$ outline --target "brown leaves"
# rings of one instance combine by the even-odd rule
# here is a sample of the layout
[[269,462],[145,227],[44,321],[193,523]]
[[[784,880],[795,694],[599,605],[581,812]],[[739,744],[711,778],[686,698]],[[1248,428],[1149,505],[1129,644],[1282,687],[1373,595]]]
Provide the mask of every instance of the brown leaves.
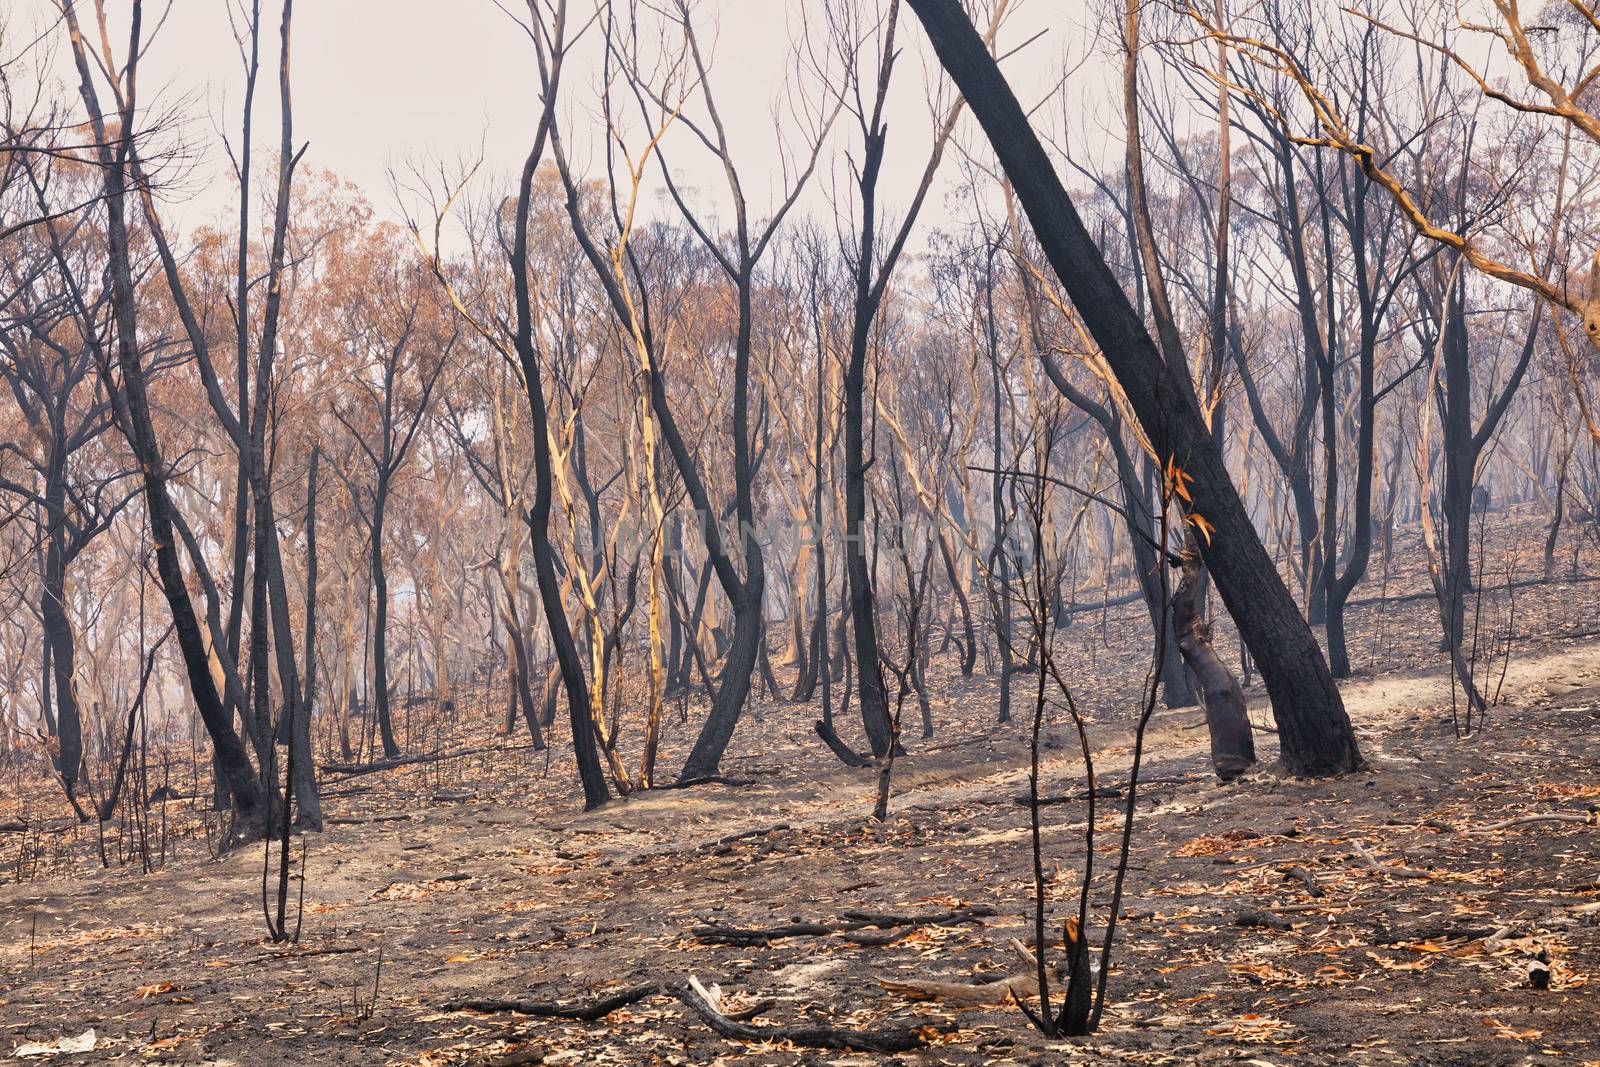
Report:
[[1184,857],[1199,857],[1220,855],[1231,851],[1237,846],[1247,841],[1259,841],[1260,835],[1251,831],[1229,831],[1221,834],[1205,835],[1195,838],[1173,851],[1172,855]]
[[419,901],[424,900],[438,893],[463,889],[466,880],[458,877],[443,878],[413,882],[391,882],[371,895],[376,899]]
[[1480,1021],[1483,1026],[1487,1027],[1497,1036],[1514,1040],[1536,1040],[1542,1036],[1543,1031],[1531,1028],[1518,1029],[1507,1025],[1491,1017],[1484,1017]]

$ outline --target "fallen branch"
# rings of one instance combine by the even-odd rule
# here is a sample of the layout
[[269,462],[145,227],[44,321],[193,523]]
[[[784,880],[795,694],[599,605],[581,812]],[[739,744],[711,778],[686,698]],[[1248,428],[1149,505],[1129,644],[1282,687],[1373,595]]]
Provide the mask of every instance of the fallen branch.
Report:
[[933,1039],[955,1028],[924,1025],[861,1030],[812,1025],[795,1027],[754,1025],[745,1021],[770,1008],[772,1001],[762,1001],[738,1012],[726,1013],[711,1003],[711,997],[693,977],[686,983],[652,983],[631,987],[589,1003],[568,1004],[540,1001],[467,998],[448,1001],[440,1006],[445,1011],[507,1012],[533,1016],[595,1022],[615,1011],[655,995],[671,996],[688,1007],[715,1032],[728,1039],[755,1042],[784,1042],[808,1048],[895,1054],[924,1047]]
[[1597,809],[1592,806],[1587,814],[1563,813],[1532,814],[1508,819],[1481,827],[1466,829],[1463,833],[1474,834],[1490,833],[1513,827],[1546,822],[1554,822],[1591,825],[1597,824]]
[[1422,927],[1407,931],[1393,931],[1387,932],[1376,938],[1374,943],[1380,945],[1389,945],[1440,940],[1462,940],[1473,941],[1494,937],[1501,928],[1487,927],[1469,927],[1445,925],[1435,925]]
[[734,787],[743,787],[755,785],[757,780],[753,778],[745,778],[720,775],[707,775],[686,779],[682,779],[660,784],[654,784],[647,790],[643,790],[637,795],[648,795],[648,793],[667,790],[688,788],[709,784],[719,784]]
[[260,954],[264,957],[289,958],[295,959],[316,956],[359,953],[363,951],[370,946],[358,945],[349,946],[328,946],[320,948],[304,948],[296,947],[281,950],[263,946]]
[[704,943],[750,946],[769,945],[772,941],[796,937],[815,936],[820,937],[872,928],[884,930],[906,927],[945,926],[971,922],[998,914],[988,906],[975,906],[931,915],[903,915],[853,911],[844,912],[842,920],[830,923],[798,921],[767,928],[741,928],[708,924],[694,928],[692,934]]
[[[1037,804],[1041,807],[1052,806],[1072,802],[1086,800],[1092,795],[1097,799],[1108,798],[1121,798],[1124,794],[1124,788],[1120,786],[1101,786],[1091,790],[1086,789],[1070,794],[1039,796]],[[1140,779],[1139,784],[1141,788],[1160,785],[1176,785],[1187,784],[1201,780],[1198,776],[1187,775],[1148,779]],[[1027,806],[1033,801],[1028,794],[1014,795],[1013,802],[1021,806]]]
[[[1122,797],[1124,791],[1117,787],[1101,787],[1091,790],[1083,790],[1072,794],[1040,796],[1037,801],[1037,806],[1042,807],[1059,805],[1088,799],[1092,796],[1097,799],[1112,799]],[[1030,796],[1025,794],[1013,797],[1013,802],[1018,805],[1027,806],[1034,802]]]
[[341,776],[340,780],[412,765],[431,763],[453,758],[495,753],[510,752],[534,748],[531,744],[491,746],[395,758],[359,764],[324,763],[321,768],[323,773]]
[[1299,867],[1289,867],[1282,872],[1286,878],[1293,878],[1299,880],[1305,887],[1308,894],[1314,898],[1322,898],[1326,893],[1317,882],[1314,874],[1310,869]]
[[[1496,593],[1508,588],[1519,589],[1548,585],[1579,584],[1600,581],[1600,575],[1580,575],[1577,576],[1523,579],[1485,589],[1487,593]],[[1410,601],[1435,599],[1436,593],[1430,589],[1421,592],[1352,599],[1346,602],[1346,608],[1386,605],[1392,605]]]
[[1359,841],[1352,841],[1351,843],[1357,855],[1369,869],[1398,877],[1424,879],[1432,877],[1429,872],[1403,866],[1394,866],[1383,864]]
[[938,1001],[956,1007],[1004,1006],[1010,1004],[1013,995],[1020,997],[1037,996],[1037,977],[1032,973],[1022,972],[992,981],[976,984],[936,981],[899,981],[880,978],[877,983],[884,989],[915,1001]]
[[554,1002],[506,999],[482,999],[470,998],[447,1001],[440,1008],[446,1011],[459,1011],[464,1010],[488,1013],[506,1012],[537,1017],[570,1019],[582,1021],[596,1021],[623,1007],[629,1006],[663,990],[658,982],[630,987],[592,1002],[573,1005]]
[[703,848],[719,848],[729,846],[735,843],[753,838],[789,830],[791,826],[787,823],[779,823],[766,827],[758,828],[725,835],[712,844],[701,846]]
[[895,943],[908,937],[916,932],[917,927],[905,927],[894,931],[880,934],[857,932],[841,932],[838,936],[843,940],[865,947],[880,947]]
[[412,817],[412,813],[393,813],[368,816],[325,816],[324,823],[331,825],[343,824],[350,825],[374,823],[409,821]]
[[934,1038],[952,1031],[953,1027],[938,1027],[927,1025],[860,1030],[818,1026],[787,1027],[774,1025],[762,1026],[741,1022],[719,1012],[685,983],[666,986],[663,990],[689,1007],[714,1031],[726,1038],[755,1042],[783,1041],[806,1048],[883,1053],[907,1052],[924,1047]]

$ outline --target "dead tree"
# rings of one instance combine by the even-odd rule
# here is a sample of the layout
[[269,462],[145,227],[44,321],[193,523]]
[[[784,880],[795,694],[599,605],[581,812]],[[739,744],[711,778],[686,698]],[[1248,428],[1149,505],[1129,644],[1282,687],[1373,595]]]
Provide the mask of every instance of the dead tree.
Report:
[[1350,772],[1362,762],[1354,734],[1322,652],[1265,550],[1186,383],[1171,371],[1087,232],[1020,105],[957,0],[909,0],[927,30],[941,63],[959,86],[982,125],[1058,277],[1097,343],[1158,456],[1170,459],[1193,478],[1191,513],[1203,517],[1214,531],[1201,553],[1267,684],[1280,734],[1282,762],[1292,773],[1314,775]]
[[106,219],[107,258],[115,336],[115,366],[106,352],[97,352],[100,374],[119,405],[118,420],[141,470],[148,523],[156,553],[157,567],[185,663],[191,694],[212,740],[221,777],[227,782],[235,807],[234,839],[252,839],[264,830],[268,818],[265,796],[211,675],[206,642],[187,587],[178,554],[173,505],[168,487],[168,470],[152,420],[139,341],[139,308],[134,286],[126,218],[127,198],[132,170],[130,157],[137,127],[137,71],[142,48],[142,1],[134,0],[125,67],[108,82],[116,108],[114,137],[105,115],[75,5],[62,6],[83,103],[96,140]]

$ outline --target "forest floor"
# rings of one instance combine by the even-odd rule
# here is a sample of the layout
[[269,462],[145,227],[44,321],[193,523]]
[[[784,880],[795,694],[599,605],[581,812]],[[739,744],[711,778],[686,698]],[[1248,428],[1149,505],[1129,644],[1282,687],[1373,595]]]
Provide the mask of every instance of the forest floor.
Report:
[[[649,998],[592,1023],[443,1010],[454,997],[585,1001],[640,982],[697,980],[720,985],[727,1010],[771,999],[754,1026],[930,1027],[932,1047],[898,1056],[903,1064],[1192,1063],[1600,1064],[1600,827],[1572,820],[1482,828],[1530,814],[1585,817],[1600,800],[1600,646],[1595,582],[1535,586],[1485,612],[1516,638],[1483,731],[1458,739],[1427,599],[1372,605],[1352,617],[1360,675],[1343,689],[1370,767],[1337,780],[1296,781],[1273,770],[1274,735],[1259,734],[1260,767],[1226,787],[1209,774],[1205,733],[1197,710],[1158,711],[1149,730],[1103,1025],[1090,1039],[1044,1040],[1012,1005],[916,1001],[884,983],[990,983],[1025,969],[1009,942],[1031,931],[1032,858],[1027,819],[1027,690],[1019,685],[1013,723],[994,723],[994,685],[938,663],[933,741],[908,737],[887,822],[872,821],[873,774],[834,763],[809,730],[814,708],[755,703],[723,766],[733,783],[642,794],[580,814],[566,761],[514,748],[329,782],[327,833],[310,837],[300,944],[279,948],[263,939],[260,849],[209,859],[202,834],[174,834],[166,864],[146,875],[137,863],[101,868],[95,838],[64,818],[46,819],[47,782],[3,787],[0,824],[26,814],[30,831],[0,837],[0,1062],[21,1045],[93,1035],[93,1050],[22,1061],[367,1064],[864,1064],[896,1059],[718,1037],[676,999]],[[1101,787],[1126,783],[1138,671],[1138,615],[1125,609],[1105,631],[1083,615],[1061,637],[1079,669]],[[746,946],[709,943],[696,927],[833,923],[852,910],[930,916],[964,908],[993,910],[965,921],[898,929],[905,937],[794,936]],[[1085,804],[1041,808],[1056,946],[1084,858]],[[1071,724],[1057,713],[1046,725],[1041,793],[1068,794],[1085,787]],[[1123,801],[1099,800],[1089,937],[1103,930]],[[459,743],[497,744],[489,696],[458,704]],[[668,740],[662,766],[675,767],[692,734],[685,724]],[[1508,573],[1531,574],[1516,557],[1533,536],[1508,539]],[[1389,592],[1404,597],[1420,588],[1416,564]],[[189,804],[170,804],[173,824],[198,822]],[[1549,988],[1535,988],[1528,970],[1547,958]],[[1271,722],[1262,694],[1251,689],[1256,721]],[[110,859],[129,858],[120,833]]]

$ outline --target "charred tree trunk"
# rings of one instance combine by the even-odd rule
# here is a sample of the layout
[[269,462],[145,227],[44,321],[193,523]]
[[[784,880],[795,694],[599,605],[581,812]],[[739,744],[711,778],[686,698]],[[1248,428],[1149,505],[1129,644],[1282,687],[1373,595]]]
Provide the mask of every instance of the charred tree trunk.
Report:
[[[553,476],[547,408],[538,350],[535,346],[531,292],[528,274],[528,227],[533,180],[548,137],[555,143],[555,108],[564,55],[564,2],[557,9],[550,55],[539,52],[543,107],[534,141],[520,175],[512,249],[508,258],[513,278],[515,313],[514,346],[529,403],[534,454],[535,491],[528,519],[537,583],[552,644],[567,696],[575,756],[587,809],[596,808],[611,798],[600,756],[590,704],[589,688],[563,603],[549,527],[553,490]],[[568,209],[577,207],[569,189]]]
[[[77,794],[84,758],[81,714],[75,687],[75,639],[66,608],[66,579],[68,548],[64,516],[65,482],[63,477],[52,477],[46,487],[46,499],[49,504],[40,593],[40,612],[46,671],[52,684],[46,690],[45,701],[49,701],[52,688],[56,713],[49,723],[58,743],[54,762],[68,800],[83,820],[88,818],[80,809]],[[52,463],[53,474],[58,464]]]
[[1203,516],[1216,530],[1201,553],[1267,684],[1280,734],[1282,763],[1292,774],[1323,775],[1352,771],[1362,762],[1353,730],[1317,641],[1278,575],[1229,476],[1223,458],[1184,383],[1177,381],[1089,235],[1020,105],[957,0],[910,0],[939,56],[983,126],[1051,264],[1122,388],[1156,451],[1192,476],[1193,513]]
[[306,505],[306,562],[303,640],[304,669],[300,697],[290,725],[290,776],[296,807],[296,825],[302,829],[319,831],[324,827],[318,792],[310,729],[316,690],[317,591],[318,565],[316,534],[317,488],[320,448],[313,447],[307,476]]
[[844,404],[845,558],[857,674],[857,696],[864,730],[874,757],[885,757],[893,742],[886,690],[880,665],[873,583],[868,554],[866,516],[866,478],[871,462],[866,451],[864,416],[866,383],[865,376],[871,328],[877,308],[872,291],[876,183],[884,152],[883,131],[871,130],[867,133],[864,161],[857,184],[862,197],[862,236],[855,269],[855,303],[850,352],[843,378]]
[[381,479],[374,497],[370,534],[369,556],[374,598],[374,617],[372,634],[374,677],[374,703],[378,726],[386,759],[397,759],[401,753],[393,728],[387,655],[387,628],[389,609],[388,585],[382,543],[384,534],[387,486]]

